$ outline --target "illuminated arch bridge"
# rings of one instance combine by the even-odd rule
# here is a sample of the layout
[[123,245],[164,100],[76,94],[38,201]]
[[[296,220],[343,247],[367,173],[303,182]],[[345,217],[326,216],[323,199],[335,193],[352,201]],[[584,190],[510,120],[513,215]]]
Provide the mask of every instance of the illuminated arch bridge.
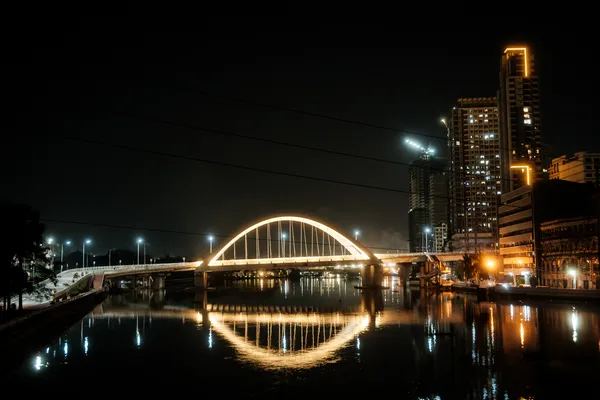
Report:
[[380,263],[379,259],[368,249],[355,240],[341,233],[341,231],[318,221],[304,217],[287,215],[274,217],[262,220],[242,230],[213,254],[199,267],[199,271],[204,270],[236,270],[255,267],[278,266],[285,264],[293,264],[297,266],[365,264],[370,263]]

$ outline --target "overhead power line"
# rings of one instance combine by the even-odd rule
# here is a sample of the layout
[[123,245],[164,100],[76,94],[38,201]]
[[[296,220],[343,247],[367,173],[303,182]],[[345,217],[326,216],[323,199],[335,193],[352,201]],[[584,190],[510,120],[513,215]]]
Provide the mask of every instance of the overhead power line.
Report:
[[[217,129],[204,127],[192,124],[179,122],[161,118],[152,117],[124,111],[112,111],[112,113],[149,122],[153,122],[193,130],[207,132],[237,138],[257,141],[261,142],[323,153],[332,155],[341,156],[395,165],[426,169],[433,171],[444,172],[449,174],[453,174],[456,172],[443,168],[439,168],[429,165],[421,165],[392,160],[344,152],[299,144],[271,139],[263,138],[245,134]],[[475,176],[475,174],[467,174],[463,172],[463,176]],[[504,178],[498,178],[501,180],[510,180],[509,176]],[[477,175],[478,179],[481,176]]]
[[[344,181],[285,172],[230,163],[177,154],[161,151],[142,148],[134,146],[72,136],[68,135],[59,134],[57,135],[70,140],[96,145],[121,149],[129,151],[185,160],[226,167],[281,176],[335,184],[397,193],[408,195],[412,194],[412,191],[393,188]],[[430,197],[440,198],[448,200],[450,196],[434,195],[430,195]],[[516,208],[523,208],[516,206],[512,206]]]
[[339,122],[389,131],[399,133],[433,138],[439,140],[446,140],[446,138],[428,134],[420,133],[415,133],[402,129],[394,128],[382,125],[357,121],[309,111],[289,107],[279,106],[272,104],[225,95],[213,93],[193,88],[189,88],[177,87],[177,89],[191,91],[198,94],[209,97],[213,97],[240,103],[294,113]]

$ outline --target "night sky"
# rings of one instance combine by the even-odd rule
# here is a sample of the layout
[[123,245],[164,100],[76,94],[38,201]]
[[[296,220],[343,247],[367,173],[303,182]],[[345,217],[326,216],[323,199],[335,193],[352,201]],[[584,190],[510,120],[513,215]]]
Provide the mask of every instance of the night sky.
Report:
[[[196,33],[156,33],[160,25],[133,28],[128,21],[89,21],[67,26],[70,31],[58,32],[54,25],[12,44],[7,98],[11,122],[3,135],[2,199],[34,205],[48,221],[48,234],[80,243],[85,236],[95,240],[89,251],[98,255],[114,247],[134,249],[137,235],[149,241],[148,253],[156,255],[168,253],[196,257],[209,249],[205,233],[226,237],[255,219],[277,213],[299,213],[315,216],[351,232],[360,228],[362,240],[367,246],[406,249],[408,199],[405,194],[268,174],[139,152],[69,139],[75,137],[239,165],[408,191],[407,167],[298,149],[182,127],[183,124],[407,163],[417,156],[402,145],[409,132],[444,137],[445,131],[439,120],[448,114],[457,97],[494,96],[497,90],[500,59],[505,44],[528,43],[535,54],[542,90],[542,140],[553,148],[553,155],[582,150],[599,150],[594,144],[599,90],[590,38],[583,33],[558,33],[540,29],[534,34],[490,33],[474,36],[467,33],[397,32],[374,25],[268,25],[247,19],[203,20]],[[287,108],[388,127],[386,130],[283,110]],[[409,135],[443,152],[446,141]],[[102,227],[97,224],[137,227],[133,229]]]

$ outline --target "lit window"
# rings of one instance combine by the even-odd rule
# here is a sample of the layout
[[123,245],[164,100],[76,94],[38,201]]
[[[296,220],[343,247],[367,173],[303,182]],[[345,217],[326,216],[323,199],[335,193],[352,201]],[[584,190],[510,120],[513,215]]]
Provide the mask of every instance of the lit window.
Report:
[[460,145],[460,141],[456,141],[456,145],[459,146]]
[[531,119],[524,119],[524,124],[531,125]]
[[525,113],[524,116],[524,118],[531,118],[530,114],[529,113]]
[[526,113],[529,112],[529,107],[525,107],[522,109],[524,110],[522,111]]

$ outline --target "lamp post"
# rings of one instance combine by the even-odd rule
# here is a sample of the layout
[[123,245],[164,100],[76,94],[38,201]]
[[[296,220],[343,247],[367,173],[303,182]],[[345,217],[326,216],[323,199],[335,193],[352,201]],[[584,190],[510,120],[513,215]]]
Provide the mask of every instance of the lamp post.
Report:
[[63,270],[63,265],[64,245],[69,246],[70,246],[71,242],[72,241],[67,240],[66,242],[62,243],[61,244],[61,256],[60,260],[61,266],[61,273]]
[[142,238],[138,238],[137,241],[137,263],[139,266],[140,262],[140,244],[144,243]]
[[355,236],[355,241],[358,241],[358,236],[360,235],[360,231],[359,230],[355,230],[354,234]]
[[425,252],[428,252],[428,235],[431,231],[432,230],[428,227],[426,227],[424,228],[425,238]]
[[146,248],[147,242],[144,241],[143,246],[143,255],[144,265],[146,265]]
[[111,256],[112,250],[116,250],[116,248],[111,248],[109,249],[108,258],[108,265],[111,266]]
[[208,237],[209,243],[209,254],[212,254],[212,246],[214,238],[212,235]]
[[86,266],[85,258],[85,254],[86,244],[90,245],[91,241],[90,239],[85,239],[83,242],[82,262],[82,267],[85,268]]
[[576,279],[577,271],[573,269],[570,269],[567,273],[573,277],[573,289],[576,289]]
[[47,239],[47,243],[49,247],[50,251],[52,255],[52,264],[54,264],[54,262],[55,254],[53,250],[54,239],[51,237]]

